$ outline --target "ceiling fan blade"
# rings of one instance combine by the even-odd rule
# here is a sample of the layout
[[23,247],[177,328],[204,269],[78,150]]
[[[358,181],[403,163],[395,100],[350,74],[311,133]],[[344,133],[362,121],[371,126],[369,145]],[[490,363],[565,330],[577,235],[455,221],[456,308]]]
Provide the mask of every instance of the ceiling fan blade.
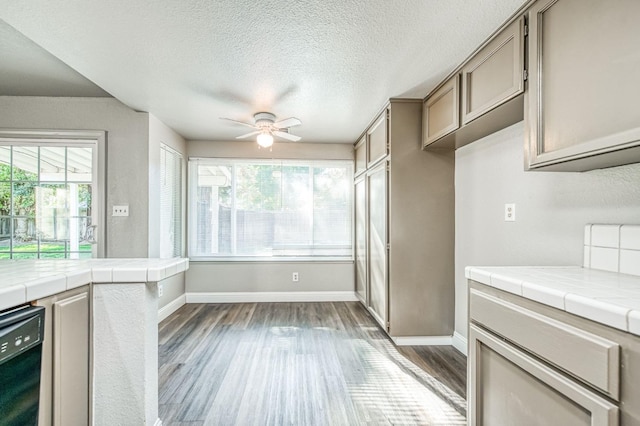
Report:
[[302,140],[300,136],[293,135],[282,131],[272,131],[273,135],[280,137],[280,138],[295,142]]
[[220,119],[232,122],[233,123],[242,125],[256,129],[259,128],[252,124],[248,123],[223,117],[219,117]]
[[250,137],[258,134],[262,132],[260,131],[254,131],[243,135],[237,136],[236,139],[242,139]]
[[303,123],[299,119],[294,117],[290,117],[276,122],[273,125],[274,127],[282,129],[301,125]]

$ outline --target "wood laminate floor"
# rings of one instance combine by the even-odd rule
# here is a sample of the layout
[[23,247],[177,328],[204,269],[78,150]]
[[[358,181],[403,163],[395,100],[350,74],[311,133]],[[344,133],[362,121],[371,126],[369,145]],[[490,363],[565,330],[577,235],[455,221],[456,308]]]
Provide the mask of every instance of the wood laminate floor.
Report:
[[164,426],[191,425],[465,425],[465,394],[466,358],[451,347],[408,347],[396,348],[360,303],[353,302],[323,303],[187,304],[162,322],[159,333],[159,414]]

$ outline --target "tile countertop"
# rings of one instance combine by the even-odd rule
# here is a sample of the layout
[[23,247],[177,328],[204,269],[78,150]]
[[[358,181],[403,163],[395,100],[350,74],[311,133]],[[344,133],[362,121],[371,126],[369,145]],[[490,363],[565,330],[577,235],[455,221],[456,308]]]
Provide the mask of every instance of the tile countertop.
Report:
[[186,270],[189,264],[188,259],[179,258],[169,259],[136,259],[132,258],[122,259],[107,258],[109,259],[52,259],[30,260],[0,260],[0,310],[6,309],[18,305],[46,297],[90,283],[157,282]]
[[465,271],[466,278],[531,300],[640,336],[640,277],[636,276],[579,267],[467,267]]

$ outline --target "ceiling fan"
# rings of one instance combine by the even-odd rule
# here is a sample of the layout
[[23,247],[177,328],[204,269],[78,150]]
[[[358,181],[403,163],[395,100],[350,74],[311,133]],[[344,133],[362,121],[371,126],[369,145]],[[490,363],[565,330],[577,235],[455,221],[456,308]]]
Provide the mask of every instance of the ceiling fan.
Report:
[[301,140],[301,137],[289,133],[289,128],[303,124],[298,118],[292,117],[277,121],[274,114],[266,112],[259,112],[254,115],[254,124],[222,117],[221,119],[256,129],[254,131],[236,137],[236,139],[244,139],[252,136],[257,135],[257,143],[262,147],[266,148],[272,146],[274,137],[278,137],[287,140],[295,142]]

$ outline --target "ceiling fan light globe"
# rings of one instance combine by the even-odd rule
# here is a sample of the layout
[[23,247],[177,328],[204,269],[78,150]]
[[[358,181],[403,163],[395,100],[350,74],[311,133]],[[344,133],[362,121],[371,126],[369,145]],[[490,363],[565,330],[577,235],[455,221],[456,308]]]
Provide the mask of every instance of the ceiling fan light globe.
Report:
[[273,144],[273,136],[268,133],[262,133],[257,136],[257,142],[261,147],[266,148],[271,147]]

